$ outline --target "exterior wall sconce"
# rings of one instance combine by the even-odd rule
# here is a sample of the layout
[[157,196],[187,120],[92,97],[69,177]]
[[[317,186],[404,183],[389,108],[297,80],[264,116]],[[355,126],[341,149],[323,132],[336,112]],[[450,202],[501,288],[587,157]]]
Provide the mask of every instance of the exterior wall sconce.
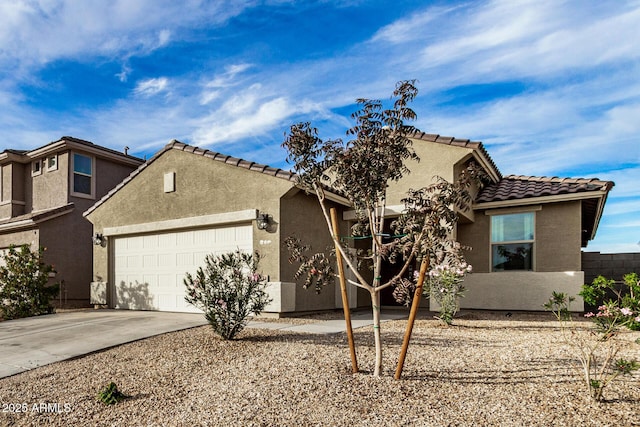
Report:
[[268,228],[269,224],[269,215],[264,213],[260,213],[262,214],[259,214],[256,220],[256,224],[258,229],[261,230],[265,230]]
[[106,242],[106,237],[102,235],[104,234],[99,233],[95,233],[92,237],[92,241],[94,245],[99,246],[103,246]]

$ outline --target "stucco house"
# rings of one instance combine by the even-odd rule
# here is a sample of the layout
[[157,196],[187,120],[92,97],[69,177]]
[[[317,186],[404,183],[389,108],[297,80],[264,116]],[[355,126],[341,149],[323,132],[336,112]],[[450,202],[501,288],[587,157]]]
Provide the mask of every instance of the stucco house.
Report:
[[[272,302],[266,310],[276,313],[336,308],[336,294],[333,288],[319,295],[302,289],[292,281],[296,267],[288,262],[288,254],[282,242],[292,234],[303,236],[322,250],[331,244],[321,212],[314,196],[307,195],[296,184],[295,175],[286,171],[172,141],[93,206],[84,213],[93,224],[95,232],[105,237],[106,245],[94,247],[94,278],[92,297],[94,303],[125,309],[147,309],[171,311],[196,311],[184,301],[184,272],[194,272],[202,264],[206,254],[232,251],[237,249],[261,252],[260,270],[269,277]],[[347,201],[337,195],[329,194],[336,206],[348,206]]]
[[[264,256],[260,270],[269,277],[272,302],[265,311],[277,314],[339,308],[342,303],[337,289],[327,289],[318,295],[295,284],[293,278],[296,267],[290,264],[283,240],[294,233],[317,250],[323,250],[332,245],[316,199],[299,188],[292,173],[172,141],[83,214],[94,224],[94,232],[104,236],[106,244],[94,247],[93,302],[117,308],[177,311],[195,311],[184,300],[183,274],[200,266],[206,254],[236,249],[257,250]],[[474,202],[471,209],[461,213],[456,239],[474,249],[466,255],[475,272],[466,279],[467,293],[461,304],[466,308],[513,310],[540,310],[553,289],[576,295],[585,278],[580,265],[582,247],[594,237],[608,192],[614,184],[608,181],[514,176],[503,176],[481,143],[427,134],[416,134],[412,138],[421,161],[408,164],[411,173],[388,188],[388,216],[398,215],[402,209],[401,199],[409,188],[419,188],[431,183],[436,175],[452,181],[469,162],[474,161],[484,169],[489,181],[485,187],[473,190]],[[339,195],[329,193],[331,201],[341,214],[341,233],[347,233],[355,215],[348,202]],[[370,296],[360,289],[349,289],[349,306],[358,307],[370,304]],[[582,301],[577,300],[571,308],[582,311]],[[383,304],[394,304],[389,295],[383,295]]]
[[89,305],[89,284],[92,279],[92,225],[81,214],[140,165],[143,160],[76,138],[66,136],[58,140],[30,151],[6,149],[0,155],[0,249],[3,253],[11,244],[16,246],[27,244],[34,250],[45,247],[45,262],[54,265],[56,276],[52,279],[61,283],[60,301],[68,306]]

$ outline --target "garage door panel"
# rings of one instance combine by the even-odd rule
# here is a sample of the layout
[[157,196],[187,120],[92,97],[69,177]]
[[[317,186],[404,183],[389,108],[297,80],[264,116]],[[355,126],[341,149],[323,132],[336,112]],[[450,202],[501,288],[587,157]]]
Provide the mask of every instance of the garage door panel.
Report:
[[251,224],[231,227],[191,230],[161,233],[161,234],[115,238],[114,246],[115,298],[115,308],[191,312],[198,312],[197,309],[184,301],[185,289],[183,282],[186,272],[194,274],[198,267],[203,266],[206,255],[227,253],[239,249],[246,252],[252,252],[253,238]]

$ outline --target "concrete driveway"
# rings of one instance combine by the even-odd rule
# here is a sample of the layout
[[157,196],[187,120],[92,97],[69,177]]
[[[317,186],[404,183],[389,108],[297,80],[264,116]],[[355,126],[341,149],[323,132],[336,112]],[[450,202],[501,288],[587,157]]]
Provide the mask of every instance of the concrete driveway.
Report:
[[79,356],[114,346],[160,334],[208,324],[202,314],[175,313],[146,311],[108,310],[87,310],[83,311],[68,312],[0,322],[0,379],[9,376],[55,362]]

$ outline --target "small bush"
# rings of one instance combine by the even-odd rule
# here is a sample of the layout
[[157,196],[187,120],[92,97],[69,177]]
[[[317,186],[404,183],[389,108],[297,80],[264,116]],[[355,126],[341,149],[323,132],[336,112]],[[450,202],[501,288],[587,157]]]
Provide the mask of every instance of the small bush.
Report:
[[437,318],[447,325],[452,325],[455,314],[459,311],[459,299],[464,296],[465,288],[463,285],[464,276],[472,270],[471,266],[461,260],[455,259],[451,265],[445,264],[438,265],[429,272],[428,285],[423,292],[435,300],[440,306],[440,312]]
[[[593,317],[602,330],[606,331],[612,323],[634,330],[640,330],[640,279],[636,273],[628,273],[623,278],[623,283],[620,287],[614,280],[599,276],[590,284],[583,285],[579,295],[582,296],[586,304],[593,306],[597,306],[597,310],[587,313],[587,317]],[[614,298],[605,299],[608,296],[614,296]]]
[[98,400],[106,405],[112,405],[117,403],[129,397],[131,397],[119,391],[117,385],[113,382],[105,387],[99,392],[97,396],[97,400]]
[[[631,375],[633,371],[640,370],[640,365],[635,359],[628,360],[621,358],[616,358],[621,346],[616,340],[620,327],[627,326],[632,311],[625,308],[620,309],[616,303],[612,301],[599,307],[597,314],[587,313],[585,317],[590,318],[596,327],[586,332],[577,329],[572,320],[569,310],[569,303],[575,299],[565,293],[553,291],[550,300],[543,306],[548,310],[550,310],[561,324],[561,328],[565,342],[574,352],[581,365],[580,372],[586,384],[586,391],[592,400],[600,402],[604,400],[603,392],[608,385],[621,375]],[[605,278],[597,283],[605,283]]]
[[12,319],[52,313],[54,309],[50,301],[59,293],[59,284],[48,286],[49,274],[54,269],[50,265],[43,263],[43,255],[44,249],[40,248],[37,252],[32,252],[29,245],[23,245],[18,248],[11,246],[8,251],[3,257],[5,265],[0,267],[0,315],[6,319]]
[[195,275],[187,274],[184,283],[187,288],[186,301],[203,311],[206,318],[218,335],[225,339],[232,339],[247,325],[249,315],[258,315],[270,301],[265,291],[266,279],[256,272],[260,256],[257,252],[253,255],[238,251],[217,256],[208,255],[205,260],[205,268],[199,267]]

